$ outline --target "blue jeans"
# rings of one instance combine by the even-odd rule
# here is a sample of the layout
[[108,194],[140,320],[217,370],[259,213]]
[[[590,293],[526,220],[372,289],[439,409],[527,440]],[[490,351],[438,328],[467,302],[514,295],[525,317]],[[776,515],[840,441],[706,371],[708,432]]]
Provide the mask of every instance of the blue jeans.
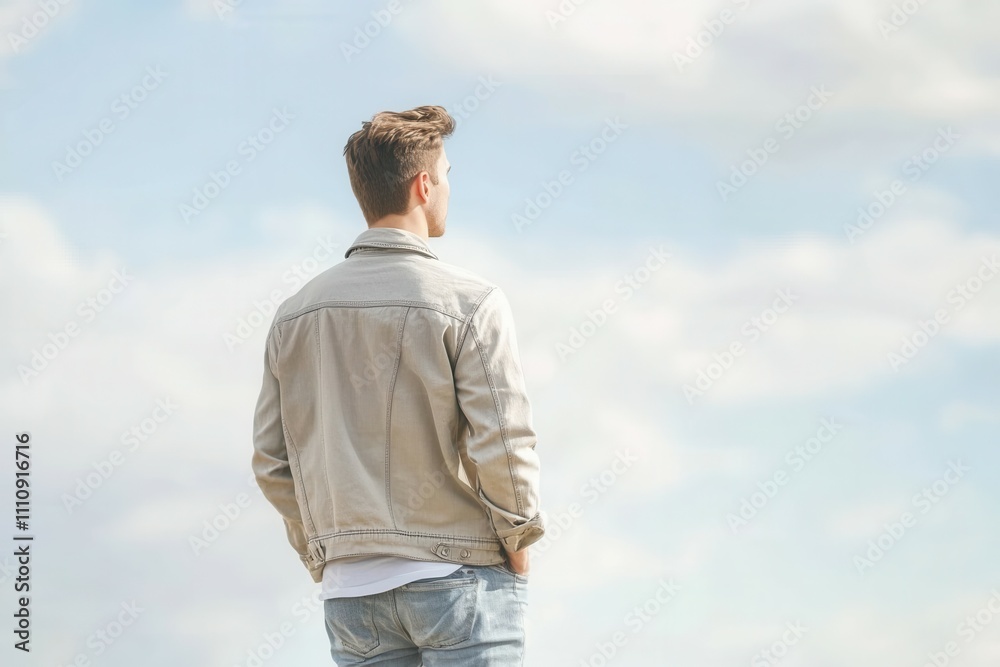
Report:
[[366,596],[328,599],[324,601],[326,631],[331,643],[331,655],[338,666],[377,665],[388,667],[490,666],[503,667],[523,665],[524,645],[524,619],[527,603],[527,577],[513,572],[506,563],[486,566],[464,565],[450,575],[414,581],[385,592]]

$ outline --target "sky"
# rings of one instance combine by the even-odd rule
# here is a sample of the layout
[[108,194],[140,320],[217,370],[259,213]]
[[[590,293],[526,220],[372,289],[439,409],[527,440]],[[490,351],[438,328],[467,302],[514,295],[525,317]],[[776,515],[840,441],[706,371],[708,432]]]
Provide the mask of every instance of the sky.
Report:
[[[9,622],[3,664],[220,667],[319,664],[330,659],[318,591],[286,541],[282,523],[253,482],[251,429],[269,316],[307,280],[336,263],[365,226],[342,159],[347,137],[378,112],[439,103],[459,122],[445,145],[452,168],[447,232],[429,243],[441,260],[473,270],[503,288],[511,303],[538,441],[547,536],[532,548],[526,665],[874,667],[984,666],[1000,662],[1000,577],[996,566],[1000,403],[1000,233],[996,212],[1000,166],[1000,6],[986,0],[689,3],[634,0],[325,3],[300,0],[152,0],[144,3],[10,0],[0,5],[0,277],[6,326],[0,332],[0,414],[7,453],[0,457],[0,496],[14,515],[17,434],[30,434],[30,528],[0,535],[0,608]],[[15,535],[31,534],[29,654],[14,649],[17,571]]]

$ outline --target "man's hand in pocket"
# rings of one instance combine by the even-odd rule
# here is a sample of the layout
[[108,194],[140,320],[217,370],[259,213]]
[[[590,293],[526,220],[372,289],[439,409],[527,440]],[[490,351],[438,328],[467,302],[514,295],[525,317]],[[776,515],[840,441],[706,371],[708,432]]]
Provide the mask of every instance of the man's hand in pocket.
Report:
[[527,576],[529,571],[529,547],[527,547],[515,552],[507,552],[508,561],[512,570],[517,573],[522,575]]

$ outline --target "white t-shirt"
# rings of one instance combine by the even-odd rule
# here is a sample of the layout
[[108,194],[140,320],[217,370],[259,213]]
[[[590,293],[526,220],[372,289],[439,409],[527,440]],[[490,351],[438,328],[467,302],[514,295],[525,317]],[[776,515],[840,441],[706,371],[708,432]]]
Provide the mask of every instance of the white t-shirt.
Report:
[[461,564],[446,562],[429,562],[394,556],[360,556],[334,559],[324,565],[320,600],[339,597],[356,597],[383,592],[419,579],[447,576],[460,568]]

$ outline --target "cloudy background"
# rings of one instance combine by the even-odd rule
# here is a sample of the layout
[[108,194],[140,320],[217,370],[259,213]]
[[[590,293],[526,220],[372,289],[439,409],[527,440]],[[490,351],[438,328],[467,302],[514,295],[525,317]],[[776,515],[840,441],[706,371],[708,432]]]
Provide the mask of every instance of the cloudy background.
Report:
[[[346,138],[377,111],[441,103],[461,121],[447,145],[452,193],[446,237],[430,241],[441,260],[471,268],[504,288],[513,306],[543,464],[542,498],[551,534],[533,549],[527,664],[707,667],[738,665],[918,667],[931,659],[971,667],[1000,662],[1000,593],[996,432],[1000,421],[1000,233],[997,222],[1000,139],[1000,7],[989,0],[681,3],[640,0],[335,3],[201,0],[104,3],[12,0],[1,5],[0,278],[3,282],[0,401],[6,453],[0,459],[0,498],[13,517],[13,434],[32,435],[32,653],[3,646],[3,664],[236,666],[325,664],[329,649],[313,584],[286,542],[280,520],[250,479],[252,410],[259,386],[269,299],[287,299],[303,281],[339,261],[364,224],[348,183],[342,152]],[[14,597],[13,518],[0,559],[0,606],[11,630]],[[235,508],[240,512],[220,534],[206,533],[206,523]],[[121,616],[132,624],[110,642],[100,638]]]

